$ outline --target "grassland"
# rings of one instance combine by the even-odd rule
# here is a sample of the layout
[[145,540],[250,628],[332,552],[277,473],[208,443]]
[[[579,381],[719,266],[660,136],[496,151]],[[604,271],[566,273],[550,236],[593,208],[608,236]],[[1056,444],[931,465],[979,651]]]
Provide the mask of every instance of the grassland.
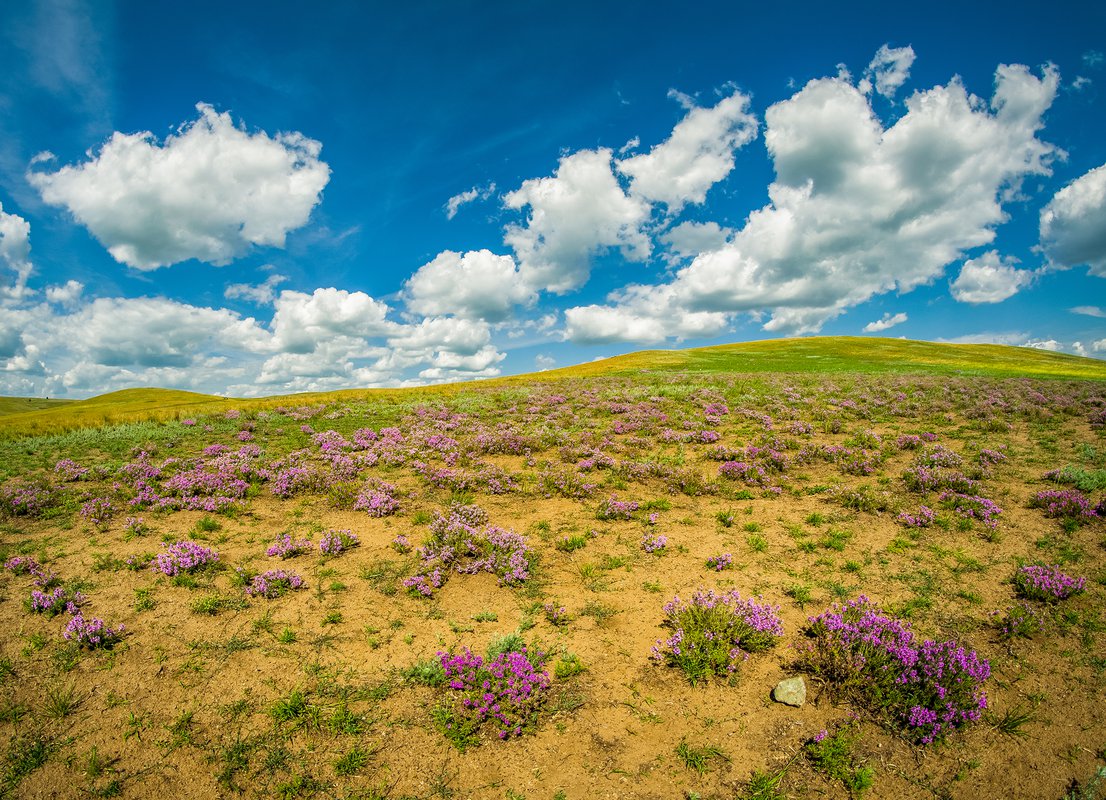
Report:
[[[39,417],[40,433],[0,440],[0,679],[0,797],[519,798],[1021,798],[1092,800],[1106,785],[1106,386],[1098,363],[1030,351],[889,341],[818,339],[632,356],[532,376],[448,387],[235,401],[181,393],[160,409],[150,393],[120,394],[75,418]],[[964,678],[938,698],[936,677],[889,681],[863,668],[888,654],[869,650],[865,662],[809,621],[866,595],[904,653]],[[703,659],[679,643],[697,642],[704,653],[735,630],[721,611],[679,616],[698,589],[756,604],[739,645]],[[494,664],[527,692],[492,690],[510,724],[476,712],[464,673],[446,674],[478,657],[473,674],[494,684]],[[770,699],[779,680],[802,676],[807,702],[794,708]],[[97,644],[80,633],[98,619],[120,636]],[[945,713],[957,711],[931,743],[926,713]],[[1026,582],[1043,569],[1052,577],[1044,590]],[[954,643],[933,657],[921,642]]]

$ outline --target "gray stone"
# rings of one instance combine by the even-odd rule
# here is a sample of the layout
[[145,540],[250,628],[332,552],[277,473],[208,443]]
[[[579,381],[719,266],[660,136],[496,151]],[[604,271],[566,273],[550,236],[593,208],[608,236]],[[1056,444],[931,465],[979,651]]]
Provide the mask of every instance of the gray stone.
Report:
[[806,686],[803,677],[799,676],[781,680],[772,691],[772,699],[780,703],[795,707],[800,707],[804,705],[806,698]]

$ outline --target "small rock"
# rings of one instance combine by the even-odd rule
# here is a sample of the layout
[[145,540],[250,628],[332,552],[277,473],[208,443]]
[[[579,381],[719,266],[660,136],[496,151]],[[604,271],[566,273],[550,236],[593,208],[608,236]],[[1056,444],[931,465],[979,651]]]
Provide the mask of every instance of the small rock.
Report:
[[804,705],[806,698],[806,686],[803,677],[797,676],[780,681],[772,691],[772,699],[780,703],[795,707],[800,707]]

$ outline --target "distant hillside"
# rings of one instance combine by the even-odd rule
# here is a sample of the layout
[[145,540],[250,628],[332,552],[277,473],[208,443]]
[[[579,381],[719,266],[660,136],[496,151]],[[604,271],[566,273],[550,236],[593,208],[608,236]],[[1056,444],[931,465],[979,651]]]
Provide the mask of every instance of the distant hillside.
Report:
[[[811,337],[760,341],[691,349],[642,351],[563,368],[484,381],[477,385],[490,387],[608,375],[630,375],[644,371],[680,373],[830,373],[952,375],[1002,378],[1106,380],[1106,361],[1019,347],[979,344],[947,344],[869,337]],[[437,396],[456,393],[476,384],[458,383],[408,389],[360,389],[248,399],[231,399],[185,391],[158,389],[128,389],[78,401],[48,401],[18,398],[0,398],[0,437],[50,433],[124,422],[175,419],[232,408],[244,409],[326,402],[373,397],[402,397]],[[23,402],[29,410],[20,410]]]
[[0,416],[44,409],[58,406],[73,402],[68,400],[54,400],[37,398],[7,397],[0,396]]

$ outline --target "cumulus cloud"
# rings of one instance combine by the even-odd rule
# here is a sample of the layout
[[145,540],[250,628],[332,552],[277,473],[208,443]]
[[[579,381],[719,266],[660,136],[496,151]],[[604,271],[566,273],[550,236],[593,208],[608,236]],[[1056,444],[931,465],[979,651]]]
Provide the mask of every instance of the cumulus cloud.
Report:
[[611,306],[591,305],[566,309],[564,338],[578,344],[597,344],[621,342],[635,342],[650,343],[672,338],[679,340],[718,336],[730,327],[729,314],[708,311],[691,311],[677,308],[672,305],[671,298],[664,295],[664,287],[658,292],[649,287],[631,287],[610,295]]
[[1029,340],[1020,346],[1032,349],[1037,349],[1052,352],[1059,352],[1063,350],[1063,345],[1059,341],[1053,339]]
[[242,299],[260,305],[272,304],[276,296],[275,287],[287,281],[289,277],[278,274],[273,274],[262,283],[257,285],[247,284],[229,284],[224,291],[224,296],[229,299]]
[[288,233],[305,225],[330,177],[329,165],[319,159],[322,144],[297,132],[269,135],[262,130],[252,134],[235,125],[228,113],[217,113],[210,105],[197,104],[200,116],[160,143],[150,132],[131,134],[115,133],[88,161],[53,172],[33,170],[26,175],[47,203],[65,208],[100,241],[117,261],[140,270],[151,270],[193,258],[224,266],[254,245],[283,247]]
[[14,282],[9,286],[0,284],[0,299],[19,300],[27,291],[27,281],[32,271],[32,265],[30,259],[30,224],[19,215],[4,212],[0,203],[0,262],[15,273]]
[[[770,204],[750,214],[746,223],[722,248],[699,255],[666,285],[630,287],[622,293],[640,307],[662,309],[674,320],[689,312],[733,313],[772,309],[765,330],[790,333],[815,332],[846,309],[888,291],[906,292],[936,279],[968,250],[993,242],[995,227],[1007,219],[1001,203],[1012,199],[1025,176],[1048,174],[1057,149],[1037,138],[1042,116],[1055,97],[1059,76],[1054,68],[1046,67],[1039,78],[1020,65],[998,67],[990,105],[969,94],[958,79],[906,99],[906,113],[886,129],[876,117],[865,95],[843,77],[813,80],[793,96],[767,109],[765,140],[777,174],[769,189]],[[625,318],[626,314],[604,314],[606,321]],[[654,339],[657,328],[644,328]],[[601,318],[593,308],[587,316]]]
[[678,213],[686,203],[703,204],[708,190],[733,170],[735,151],[752,141],[757,135],[758,121],[749,111],[750,97],[737,90],[711,108],[691,107],[684,119],[677,124],[668,139],[652,148],[649,153],[639,155],[617,162],[617,170],[630,178],[630,192],[652,202],[664,202],[672,214]]
[[385,319],[390,307],[362,292],[351,292],[330,287],[317,289],[311,294],[284,289],[274,301],[275,311],[271,324],[273,348],[281,352],[303,354],[314,353],[319,344],[335,337],[344,337],[357,340],[388,335],[399,326]]
[[1001,257],[997,251],[991,250],[976,258],[965,261],[956,279],[950,282],[950,292],[956,301],[972,304],[990,304],[1004,301],[1034,281],[1035,273],[1015,268],[1018,259]]
[[477,200],[486,200],[496,191],[496,184],[492,182],[484,187],[474,187],[466,191],[450,197],[445,206],[446,215],[448,219],[452,220],[456,215],[462,206]]
[[463,253],[444,251],[418,269],[405,283],[403,295],[407,306],[414,313],[426,316],[438,316],[451,314],[461,317],[497,322],[507,319],[515,305],[528,303],[535,298],[534,292],[524,284],[513,258],[508,255],[497,255],[485,249]]
[[874,321],[867,324],[862,330],[868,333],[881,332],[889,329],[908,320],[908,315],[903,312],[897,313],[893,315],[889,312],[884,314],[880,320]]
[[45,292],[48,302],[55,303],[67,307],[73,307],[78,303],[82,296],[85,287],[83,283],[70,279],[64,285],[54,286],[48,286]]
[[652,247],[650,237],[641,229],[650,218],[651,206],[643,198],[625,194],[612,169],[612,154],[609,148],[576,152],[561,158],[555,176],[525,180],[519,189],[504,196],[505,206],[515,210],[530,209],[525,223],[508,225],[503,241],[515,251],[523,281],[531,289],[562,294],[582,286],[589,277],[591,257],[612,248],[618,248],[627,260],[642,261],[649,257]]
[[915,59],[915,54],[912,47],[891,48],[885,43],[879,49],[865,71],[864,78],[858,86],[866,94],[870,94],[873,89],[879,94],[890,99],[905,82],[909,76],[910,69]]
[[733,231],[722,227],[714,222],[701,223],[692,221],[685,221],[673,227],[658,237],[671,251],[677,257],[693,257],[705,252],[717,250],[726,243]]
[[1059,269],[1087,265],[1092,275],[1106,278],[1106,163],[1088,172],[1060,189],[1040,213],[1040,238],[1044,251],[1053,265]]
[[1091,349],[1095,352],[1106,352],[1106,338],[1103,338],[1092,343]]

